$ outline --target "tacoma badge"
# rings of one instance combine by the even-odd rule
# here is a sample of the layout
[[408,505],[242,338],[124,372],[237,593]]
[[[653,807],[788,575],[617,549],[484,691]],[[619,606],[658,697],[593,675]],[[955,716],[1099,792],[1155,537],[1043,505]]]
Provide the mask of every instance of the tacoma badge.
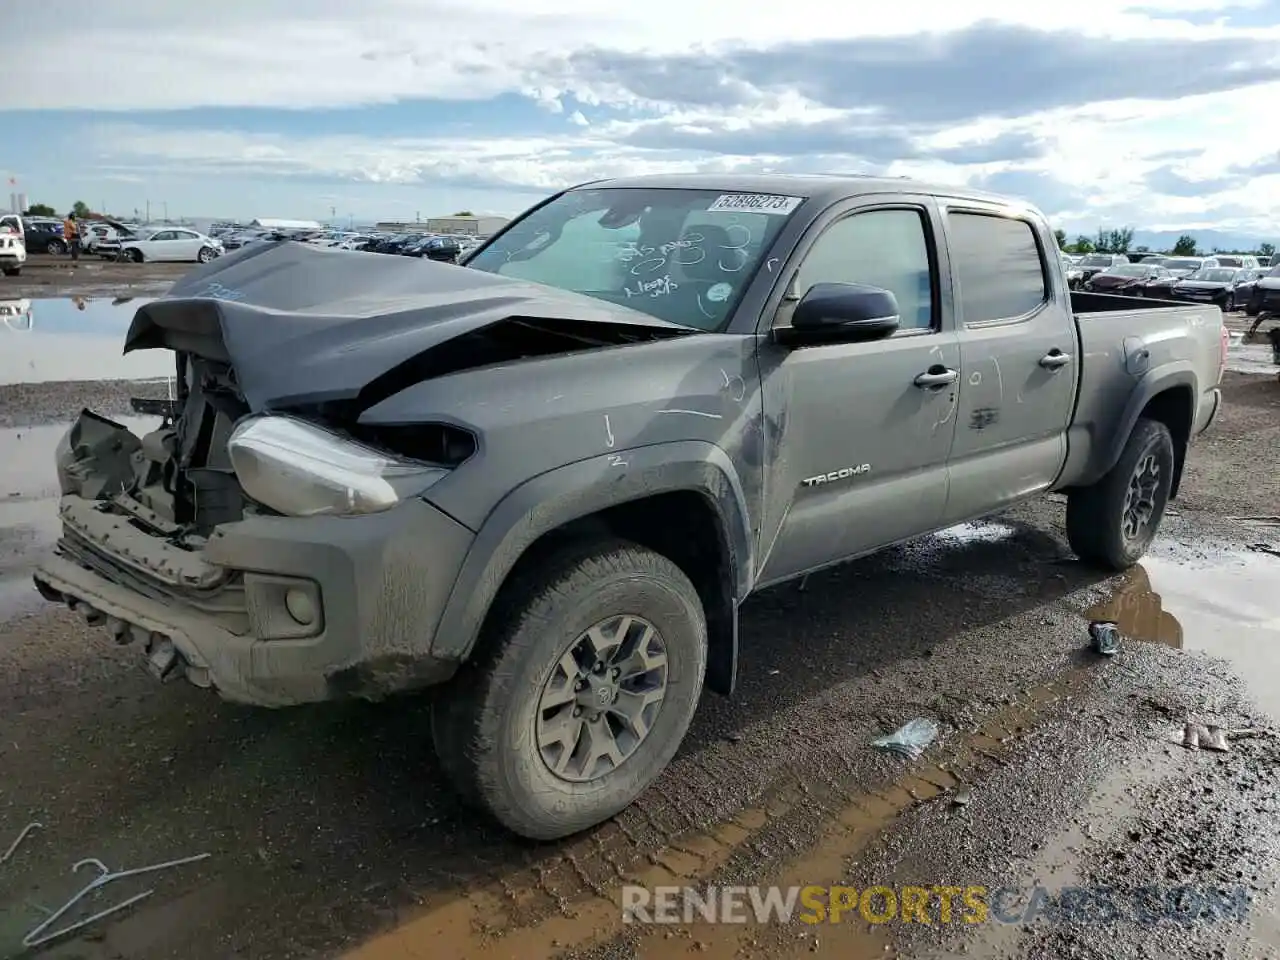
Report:
[[870,472],[871,466],[868,462],[857,466],[842,468],[823,475],[807,478],[802,481],[802,487],[814,487],[831,482],[852,478]]

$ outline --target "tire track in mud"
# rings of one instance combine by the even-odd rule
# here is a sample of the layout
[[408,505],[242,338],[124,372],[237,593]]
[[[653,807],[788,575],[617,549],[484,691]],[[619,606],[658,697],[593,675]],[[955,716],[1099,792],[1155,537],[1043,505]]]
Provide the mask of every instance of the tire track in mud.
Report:
[[[447,956],[479,960],[521,960],[552,956],[664,958],[679,950],[679,940],[708,960],[750,957],[796,957],[829,950],[846,959],[894,957],[886,929],[859,921],[815,926],[799,931],[796,926],[710,923],[640,925],[623,922],[620,887],[771,883],[783,886],[840,885],[847,872],[845,863],[914,806],[936,800],[1003,765],[1012,751],[1062,702],[1084,686],[1093,671],[1078,665],[1029,690],[947,743],[931,749],[893,781],[868,789],[853,782],[838,760],[791,773],[766,792],[765,799],[710,828],[687,831],[667,841],[659,824],[649,821],[648,837],[637,835],[624,816],[571,843],[557,855],[534,862],[486,886],[428,907],[422,915],[351,950],[343,960],[406,960]],[[644,823],[650,815],[637,806],[635,815]]]

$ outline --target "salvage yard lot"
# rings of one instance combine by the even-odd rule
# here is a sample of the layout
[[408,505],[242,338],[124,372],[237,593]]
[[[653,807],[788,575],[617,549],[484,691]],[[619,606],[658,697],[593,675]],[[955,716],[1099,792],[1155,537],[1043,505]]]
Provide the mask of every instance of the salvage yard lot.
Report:
[[[732,701],[708,694],[678,758],[634,808],[587,834],[554,844],[527,844],[480,820],[442,786],[420,698],[266,712],[230,706],[184,683],[157,685],[141,667],[138,655],[63,609],[35,608],[0,629],[0,852],[28,821],[43,823],[0,869],[0,958],[19,954],[21,937],[83,884],[70,865],[91,856],[118,870],[208,852],[209,860],[105,891],[95,910],[154,886],[152,898],[47,950],[47,957],[84,958],[370,957],[667,957],[914,956],[967,935],[974,954],[1122,956],[1159,945],[1157,956],[1245,955],[1278,934],[1267,913],[1276,876],[1274,824],[1280,740],[1273,736],[1280,671],[1264,652],[1280,638],[1261,613],[1280,584],[1280,499],[1280,386],[1273,377],[1227,374],[1223,413],[1193,450],[1179,503],[1142,571],[1110,580],[1077,564],[1063,543],[1063,504],[1052,498],[760,594],[743,609],[740,691]],[[855,923],[820,928],[624,927],[617,907],[620,876],[653,883],[1023,884],[1055,877],[1079,883],[1244,883],[1256,899],[1254,925],[1109,931],[1059,926],[926,930]],[[50,493],[51,464],[33,461],[0,517],[0,574],[18,566],[49,525],[34,514]],[[937,719],[943,735],[919,762],[875,753],[867,742],[917,715]],[[1166,741],[1187,717],[1258,732],[1222,756],[1186,751]],[[1088,653],[1087,620],[1117,618],[1128,636],[1119,657],[1103,661]],[[92,385],[50,387],[64,396],[46,408],[72,411],[95,397]],[[24,458],[21,426],[3,432],[1,460]],[[91,266],[164,285],[134,265]],[[949,798],[965,786],[973,802],[956,809]]]

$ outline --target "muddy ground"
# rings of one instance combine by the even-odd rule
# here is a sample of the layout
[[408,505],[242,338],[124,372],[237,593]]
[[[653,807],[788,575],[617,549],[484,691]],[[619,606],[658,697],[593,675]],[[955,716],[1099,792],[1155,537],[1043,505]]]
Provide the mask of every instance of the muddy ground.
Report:
[[175,263],[119,263],[83,254],[77,263],[69,257],[34,253],[28,259],[19,276],[0,278],[0,299],[60,296],[111,296],[131,293],[155,295],[161,293],[177,279],[192,268],[193,264]]
[[[164,391],[165,384],[18,384],[0,392],[0,689],[0,855],[28,821],[43,823],[0,868],[0,957],[21,955],[21,938],[93,874],[70,875],[75,861],[94,856],[116,870],[209,852],[208,860],[108,886],[95,910],[151,888],[151,897],[44,950],[55,958],[420,958],[837,957],[1271,957],[1280,939],[1275,911],[1280,795],[1280,470],[1280,385],[1272,376],[1229,374],[1221,419],[1193,450],[1180,499],[1149,559],[1121,578],[1107,578],[1076,563],[1063,541],[1061,499],[1047,497],[987,523],[967,525],[754,597],[743,610],[740,693],[731,701],[708,694],[678,759],[633,809],[587,835],[547,846],[517,841],[476,816],[442,787],[420,698],[270,712],[233,707],[182,683],[159,685],[141,668],[138,652],[40,601],[29,588],[29,565],[53,535],[50,455],[64,419],[86,402],[123,415],[130,390]],[[870,923],[853,910],[841,923],[624,925],[618,887],[626,881],[651,885],[765,884],[1011,888],[998,920],[938,923]],[[877,753],[868,741],[916,716],[936,720],[941,736],[918,761]],[[1103,919],[1033,892],[1051,890],[1115,888],[1104,902],[1147,921]],[[1231,731],[1228,753],[1187,749],[1176,743],[1188,718]],[[1089,619],[1117,619],[1127,637],[1115,658],[1088,650]],[[1183,889],[1181,920],[1135,891]]]

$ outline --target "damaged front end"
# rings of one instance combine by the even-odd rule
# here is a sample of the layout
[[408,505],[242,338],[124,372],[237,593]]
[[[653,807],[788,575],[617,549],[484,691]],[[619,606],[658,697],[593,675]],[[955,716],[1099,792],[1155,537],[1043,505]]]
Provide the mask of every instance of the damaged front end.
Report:
[[397,423],[362,424],[362,412],[415,383],[520,359],[684,336],[683,327],[629,320],[614,310],[456,266],[352,254],[336,257],[288,244],[271,250],[240,252],[197,271],[136,313],[124,349],[169,349],[176,357],[173,399],[135,402],[136,412],[160,416],[160,425],[142,437],[88,410],[81,414],[57,450],[63,536],[33,574],[40,593],[107,625],[119,642],[141,641],[151,668],[162,679],[182,675],[233,700],[271,707],[348,696],[371,698],[448,679],[458,663],[431,656],[435,632],[475,533],[424,495],[477,454],[479,440],[463,422],[428,412]]

